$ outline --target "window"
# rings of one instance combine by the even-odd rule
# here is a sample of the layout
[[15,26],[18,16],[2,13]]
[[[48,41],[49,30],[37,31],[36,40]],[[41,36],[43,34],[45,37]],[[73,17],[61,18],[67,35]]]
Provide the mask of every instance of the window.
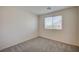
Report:
[[62,29],[62,16],[53,16],[49,17],[45,17],[45,22],[44,20],[45,24],[45,29],[60,29],[58,30]]

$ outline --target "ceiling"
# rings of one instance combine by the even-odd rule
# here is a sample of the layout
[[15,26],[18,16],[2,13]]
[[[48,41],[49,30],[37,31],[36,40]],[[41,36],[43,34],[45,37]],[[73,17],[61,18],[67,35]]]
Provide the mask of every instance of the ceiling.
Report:
[[[70,6],[24,6],[26,7],[21,7],[28,11],[34,14],[39,15],[48,13],[60,10],[72,7]],[[47,8],[49,7],[52,8],[48,10]]]

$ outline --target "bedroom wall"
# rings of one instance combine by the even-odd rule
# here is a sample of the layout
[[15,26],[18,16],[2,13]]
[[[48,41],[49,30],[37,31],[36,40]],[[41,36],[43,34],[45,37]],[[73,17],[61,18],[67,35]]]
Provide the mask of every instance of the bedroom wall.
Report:
[[[78,11],[77,13],[77,7],[74,7],[66,9],[60,11],[56,11],[56,12],[46,14],[38,16],[39,20],[37,21],[41,22],[39,24],[39,34],[40,36],[54,40],[62,42],[73,45],[75,45],[79,46],[79,42],[77,38],[77,20],[78,16],[77,18],[78,14],[77,15]],[[55,16],[56,15],[62,15],[63,19],[62,23],[63,21],[63,29],[61,30],[48,30],[44,29],[44,17],[47,16]]]
[[79,7],[77,7],[78,15],[77,26],[77,42],[79,45]]
[[21,8],[17,7],[0,7],[0,50],[1,50],[8,47],[12,46],[25,41],[30,39],[33,38],[37,37],[37,16],[28,12],[25,10]]

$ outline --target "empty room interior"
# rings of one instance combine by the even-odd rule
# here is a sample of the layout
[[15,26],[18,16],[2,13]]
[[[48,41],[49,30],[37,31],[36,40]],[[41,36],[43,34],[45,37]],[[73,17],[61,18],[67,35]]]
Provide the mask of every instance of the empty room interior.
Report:
[[77,6],[0,6],[0,52],[79,52],[79,7]]

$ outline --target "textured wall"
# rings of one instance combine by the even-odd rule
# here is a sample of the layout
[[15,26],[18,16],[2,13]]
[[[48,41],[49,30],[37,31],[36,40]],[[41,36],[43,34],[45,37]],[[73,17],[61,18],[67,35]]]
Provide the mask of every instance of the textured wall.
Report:
[[1,21],[0,25],[1,29],[0,30],[0,37],[1,35],[0,40],[0,49],[7,48],[5,47],[13,46],[14,45],[22,42],[32,38],[37,37],[37,16],[26,11],[27,10],[22,9],[19,7],[0,7],[0,23]]
[[78,16],[77,25],[77,42],[79,45],[79,7],[77,7],[78,14],[77,12]]

